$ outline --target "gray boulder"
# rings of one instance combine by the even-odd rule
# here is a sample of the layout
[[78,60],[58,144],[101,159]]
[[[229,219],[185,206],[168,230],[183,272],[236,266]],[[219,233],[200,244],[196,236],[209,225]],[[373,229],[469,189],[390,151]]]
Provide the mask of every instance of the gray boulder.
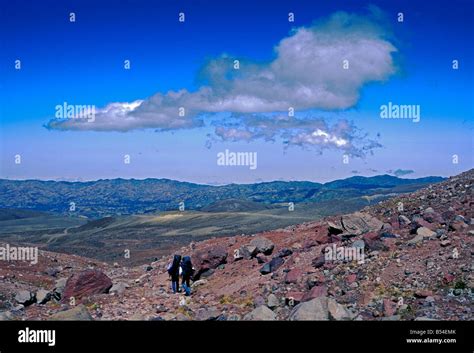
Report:
[[306,320],[315,321],[325,321],[329,320],[328,300],[327,297],[319,297],[312,300],[305,302],[299,304],[294,307],[289,316],[289,320],[294,321],[308,321]]
[[92,316],[91,316],[86,307],[82,304],[79,305],[69,310],[62,311],[52,315],[49,319],[49,320],[56,321],[89,321],[93,320]]
[[25,290],[20,290],[15,296],[15,298],[16,302],[25,306],[27,306],[33,304],[36,300],[36,298],[34,294],[29,291]]
[[36,292],[36,299],[37,303],[41,304],[45,304],[49,301],[51,300],[52,296],[51,292],[43,289],[41,289]]
[[276,320],[276,315],[274,312],[264,305],[261,305],[249,313],[244,316],[244,320],[261,321],[271,321]]
[[109,293],[114,293],[121,294],[130,286],[126,283],[122,282],[117,282],[119,283],[114,284],[109,291]]
[[267,299],[267,306],[271,309],[278,307],[280,304],[278,299],[274,294],[270,294]]
[[328,230],[330,234],[340,235],[347,238],[364,234],[370,232],[377,232],[382,229],[384,223],[372,216],[366,213],[358,212],[342,216],[340,219],[333,222],[328,222]]
[[250,246],[254,246],[257,250],[257,252],[262,253],[266,255],[270,255],[272,252],[274,248],[274,246],[273,242],[266,238],[262,237],[257,237],[250,242]]
[[420,235],[426,238],[432,237],[436,236],[436,233],[429,229],[425,227],[421,227],[417,229],[417,235]]
[[66,278],[61,278],[56,281],[55,286],[53,290],[53,296],[55,299],[60,300],[62,296],[68,279]]
[[202,308],[198,309],[194,318],[196,320],[200,321],[204,321],[217,320],[217,319],[221,314],[221,312],[216,308],[213,307],[209,308]]

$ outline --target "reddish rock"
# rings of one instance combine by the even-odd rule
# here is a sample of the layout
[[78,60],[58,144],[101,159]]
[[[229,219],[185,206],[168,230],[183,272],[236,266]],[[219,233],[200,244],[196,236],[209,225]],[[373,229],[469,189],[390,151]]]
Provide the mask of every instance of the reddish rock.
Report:
[[430,223],[443,223],[443,219],[441,215],[435,212],[431,212],[429,213],[424,213],[423,215],[423,219]]
[[388,249],[384,242],[378,239],[373,240],[367,239],[365,241],[366,248],[370,250],[371,251],[387,251]]
[[418,290],[413,294],[418,298],[425,298],[431,296],[433,296],[433,292],[429,290]]
[[286,300],[289,301],[292,299],[294,302],[296,304],[302,301],[302,300],[305,295],[305,293],[297,291],[291,291],[286,294]]
[[368,291],[368,292],[363,293],[359,301],[360,301],[360,305],[365,306],[367,306],[372,300],[374,296],[374,294],[372,291]]
[[225,263],[228,255],[226,249],[222,246],[216,245],[218,246],[211,246],[201,250],[195,252],[192,257],[192,263],[195,268],[195,272],[194,279],[198,280],[202,273],[211,269],[215,269],[220,265]]
[[389,316],[394,316],[397,309],[397,304],[392,301],[389,299],[383,299],[383,305],[384,315],[388,317]]
[[356,281],[357,277],[356,274],[349,274],[346,279],[348,283],[352,283]]
[[307,301],[320,297],[324,297],[328,295],[326,286],[322,285],[317,285],[319,286],[314,286],[311,290],[304,294],[303,298],[302,296],[302,302]]
[[397,216],[391,216],[388,221],[392,228],[392,230],[398,230],[400,229],[400,225],[399,220]]
[[313,237],[314,241],[315,241],[319,244],[325,244],[331,242],[331,237],[325,232],[317,232],[315,236]]
[[443,278],[443,282],[446,284],[449,284],[453,282],[455,278],[456,277],[450,274],[446,273]]
[[320,256],[312,260],[312,266],[316,268],[322,267],[325,263],[325,256],[323,255]]
[[437,228],[432,224],[422,218],[416,218],[414,222],[413,222],[415,227],[417,228],[422,227],[428,228],[429,229],[433,231]]
[[379,234],[376,232],[370,232],[363,235],[363,240],[367,242],[368,241],[373,241],[379,239]]
[[110,278],[100,271],[96,270],[86,270],[76,274],[74,274],[68,279],[63,293],[62,302],[68,302],[72,296],[76,301],[82,298],[90,295],[107,293],[113,284]]
[[464,222],[460,221],[454,221],[456,222],[452,222],[449,227],[450,229],[455,231],[459,231],[463,230],[463,229],[468,227]]
[[292,283],[297,283],[302,277],[304,272],[300,269],[293,269],[288,272],[285,277],[285,281],[287,284]]
[[382,242],[384,246],[389,250],[387,251],[395,251],[397,248],[397,244],[396,246],[397,240],[398,239],[392,238],[384,238]]
[[306,239],[303,244],[303,249],[306,251],[312,248],[313,247],[318,245],[317,241],[313,239]]

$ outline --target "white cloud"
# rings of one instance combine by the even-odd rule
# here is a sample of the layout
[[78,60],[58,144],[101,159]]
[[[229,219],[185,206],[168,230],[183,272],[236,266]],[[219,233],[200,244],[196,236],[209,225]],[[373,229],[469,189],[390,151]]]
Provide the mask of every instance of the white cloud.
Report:
[[[208,113],[229,112],[243,114],[286,112],[290,106],[297,111],[313,109],[340,110],[353,107],[358,101],[361,88],[368,82],[385,80],[396,71],[391,54],[397,50],[386,38],[386,34],[373,18],[340,12],[323,21],[308,27],[297,28],[287,37],[282,39],[275,48],[275,59],[264,64],[241,59],[239,70],[234,70],[233,62],[236,58],[225,56],[212,60],[201,70],[206,84],[193,92],[186,90],[158,93],[142,101],[136,101],[127,105],[123,103],[112,103],[99,110],[93,123],[82,120],[51,120],[47,126],[53,129],[126,131],[145,128],[166,129],[190,128],[203,125],[202,115]],[[339,148],[347,148],[351,142],[335,134],[323,129],[311,131],[301,131],[288,140],[295,144],[333,145]],[[224,139],[252,139],[253,133],[243,129],[221,128],[215,132]],[[348,60],[349,69],[343,69],[343,60]],[[185,108],[185,116],[179,116],[179,108]],[[282,122],[289,129],[295,127]],[[261,128],[260,135],[265,134]]]

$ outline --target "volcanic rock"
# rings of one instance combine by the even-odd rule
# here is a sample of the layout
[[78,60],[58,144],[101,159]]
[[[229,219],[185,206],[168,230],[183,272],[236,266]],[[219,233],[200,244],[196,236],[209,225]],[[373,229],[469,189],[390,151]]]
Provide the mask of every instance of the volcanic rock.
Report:
[[63,295],[62,302],[68,301],[73,296],[76,300],[90,295],[108,293],[109,290],[113,285],[112,281],[102,272],[98,270],[86,270],[71,276],[68,280],[65,287]]
[[261,268],[260,273],[264,275],[267,274],[271,273],[275,271],[282,265],[283,265],[284,261],[281,257],[274,257],[271,261],[267,263]]
[[28,306],[32,304],[36,301],[35,295],[29,291],[25,290],[21,290],[15,295],[15,299],[17,303],[22,304],[25,306]]
[[309,301],[301,303],[294,307],[289,316],[289,320],[293,321],[308,320],[314,321],[315,320],[328,320],[329,318],[328,299],[325,297],[320,297]]
[[94,319],[92,317],[86,308],[82,303],[74,308],[68,310],[62,311],[52,315],[49,319],[49,320],[56,321],[90,321]]
[[198,280],[203,272],[207,271],[211,269],[216,269],[220,265],[226,263],[227,255],[228,255],[226,249],[222,246],[217,245],[215,246],[211,246],[204,249],[196,251],[192,257],[192,261],[195,268],[194,280]]
[[273,242],[266,238],[262,237],[258,237],[254,239],[250,242],[250,246],[255,246],[257,250],[259,253],[263,253],[265,255],[269,255],[273,252],[274,246]]
[[244,320],[261,321],[271,321],[276,320],[276,314],[266,306],[265,305],[261,305],[249,313],[244,316]]

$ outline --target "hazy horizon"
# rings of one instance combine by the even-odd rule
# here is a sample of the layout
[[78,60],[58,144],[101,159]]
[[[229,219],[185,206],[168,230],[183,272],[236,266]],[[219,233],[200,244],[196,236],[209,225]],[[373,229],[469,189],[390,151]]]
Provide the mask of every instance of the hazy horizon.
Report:
[[217,186],[222,186],[234,184],[239,185],[243,185],[263,183],[282,182],[309,182],[317,184],[326,184],[335,181],[348,179],[354,177],[370,178],[380,176],[389,176],[407,180],[420,179],[434,177],[449,178],[468,171],[471,169],[468,169],[457,174],[447,175],[429,175],[414,177],[403,175],[404,176],[399,176],[388,173],[384,173],[371,175],[366,175],[352,174],[346,177],[332,179],[324,181],[293,179],[295,180],[287,180],[277,179],[244,183],[226,183],[222,184],[198,183],[186,180],[173,179],[160,177],[132,178],[124,178],[120,177],[114,178],[104,178],[84,180],[72,179],[18,179],[0,178],[0,180],[19,181],[31,181],[54,182],[59,182],[82,183],[115,180],[124,180],[128,181],[132,180],[136,181],[153,180],[166,180],[200,185]]

